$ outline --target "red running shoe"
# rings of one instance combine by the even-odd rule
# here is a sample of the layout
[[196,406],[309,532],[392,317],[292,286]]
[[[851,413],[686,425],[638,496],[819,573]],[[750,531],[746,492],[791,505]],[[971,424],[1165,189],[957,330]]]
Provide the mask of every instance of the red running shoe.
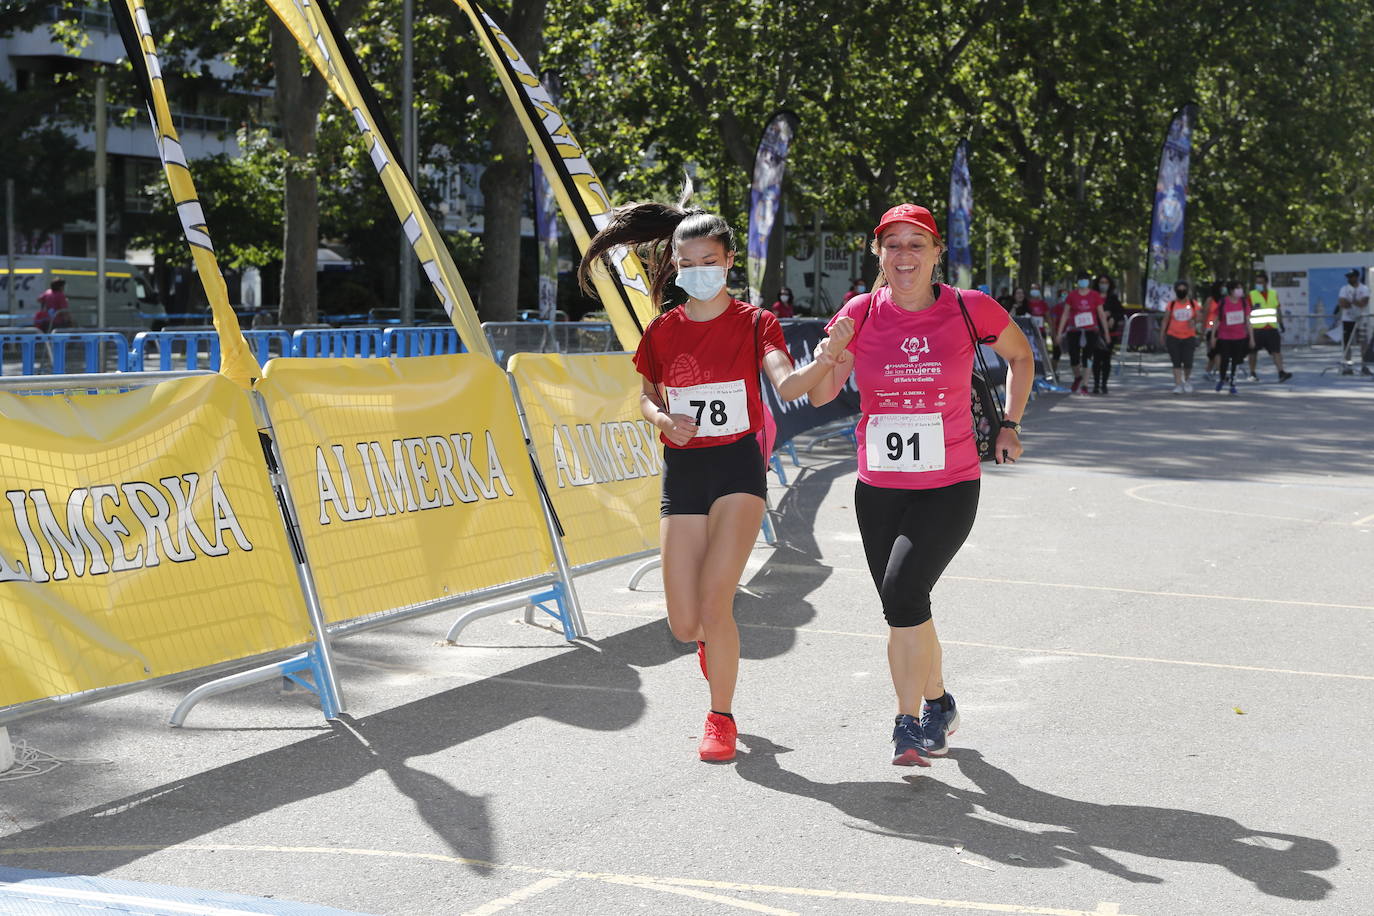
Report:
[[697,641],[697,655],[700,667],[703,677],[709,681],[706,656],[706,644],[702,641]]
[[708,714],[704,728],[704,732],[699,749],[700,759],[704,761],[730,761],[736,756],[737,727],[735,721],[729,717],[712,712]]

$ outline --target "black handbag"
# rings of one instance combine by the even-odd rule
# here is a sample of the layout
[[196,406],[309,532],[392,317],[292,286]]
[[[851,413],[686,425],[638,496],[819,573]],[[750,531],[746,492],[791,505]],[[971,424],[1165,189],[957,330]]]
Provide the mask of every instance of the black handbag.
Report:
[[974,350],[976,361],[971,380],[971,407],[974,435],[980,461],[993,461],[996,443],[1004,416],[1002,405],[991,379],[991,375],[980,345],[995,343],[996,337],[981,339],[977,337],[976,330],[963,301],[961,291],[955,289],[956,295]]

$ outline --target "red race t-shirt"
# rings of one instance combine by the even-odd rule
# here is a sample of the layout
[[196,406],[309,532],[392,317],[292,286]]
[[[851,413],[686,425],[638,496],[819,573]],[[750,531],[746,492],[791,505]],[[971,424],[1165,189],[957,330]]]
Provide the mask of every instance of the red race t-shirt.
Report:
[[773,349],[788,354],[780,322],[775,315],[734,299],[721,314],[708,321],[693,321],[680,306],[660,316],[648,326],[634,357],[635,367],[649,381],[657,385],[670,413],[692,415],[700,429],[685,446],[675,446],[661,433],[660,440],[670,447],[690,448],[727,445],[758,431],[763,424],[760,382],[761,360]]
[[[943,285],[933,306],[913,313],[893,304],[889,286],[853,299],[836,314],[853,318],[857,332],[848,347],[855,355],[854,380],[860,394],[861,420],[857,430],[859,479],[870,485],[898,489],[930,489],[979,478],[981,473],[970,408],[972,370],[975,362],[973,343],[953,288]],[[965,290],[962,298],[980,338],[999,336],[1012,319],[994,298],[977,291]]]
[[1066,304],[1068,317],[1064,330],[1066,334],[1078,331],[1096,332],[1102,330],[1097,313],[1098,307],[1106,300],[1099,292],[1092,290],[1081,292],[1076,290],[1069,293]]
[[1034,317],[1046,317],[1050,310],[1049,304],[1043,298],[1033,298],[1028,300],[1027,305],[1027,309],[1029,314]]

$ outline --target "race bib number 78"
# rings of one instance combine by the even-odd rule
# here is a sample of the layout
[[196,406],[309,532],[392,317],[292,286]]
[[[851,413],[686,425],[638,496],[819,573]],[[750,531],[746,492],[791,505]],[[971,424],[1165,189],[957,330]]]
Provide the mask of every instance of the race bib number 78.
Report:
[[750,427],[746,384],[743,379],[729,382],[714,383],[678,388],[670,386],[666,388],[670,413],[690,416],[699,427],[698,436],[726,436],[746,432]]

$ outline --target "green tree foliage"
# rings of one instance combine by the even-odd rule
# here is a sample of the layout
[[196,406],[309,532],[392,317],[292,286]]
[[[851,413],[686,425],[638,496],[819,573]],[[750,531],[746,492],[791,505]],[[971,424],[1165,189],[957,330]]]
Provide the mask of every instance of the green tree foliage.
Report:
[[1374,9],[1359,0],[1265,0],[1241,6],[1219,0],[1184,5],[1144,0],[1103,5],[1095,0],[835,4],[800,0],[762,0],[748,4],[601,0],[561,6],[551,15],[546,63],[565,73],[567,116],[619,198],[671,197],[683,169],[696,170],[712,204],[742,226],[753,151],[762,119],[776,106],[792,107],[803,118],[790,165],[788,205],[805,226],[818,207],[832,228],[867,231],[884,208],[903,199],[927,203],[944,222],[950,159],[959,138],[973,140],[975,258],[980,262],[988,228],[997,264],[1017,263],[1020,278],[1059,277],[1079,269],[1134,270],[1143,259],[1160,144],[1173,110],[1188,100],[1200,105],[1190,206],[1188,266],[1195,275],[1241,271],[1265,252],[1374,248],[1374,221],[1368,201],[1372,170],[1365,149],[1374,95],[1374,53],[1366,40]]

